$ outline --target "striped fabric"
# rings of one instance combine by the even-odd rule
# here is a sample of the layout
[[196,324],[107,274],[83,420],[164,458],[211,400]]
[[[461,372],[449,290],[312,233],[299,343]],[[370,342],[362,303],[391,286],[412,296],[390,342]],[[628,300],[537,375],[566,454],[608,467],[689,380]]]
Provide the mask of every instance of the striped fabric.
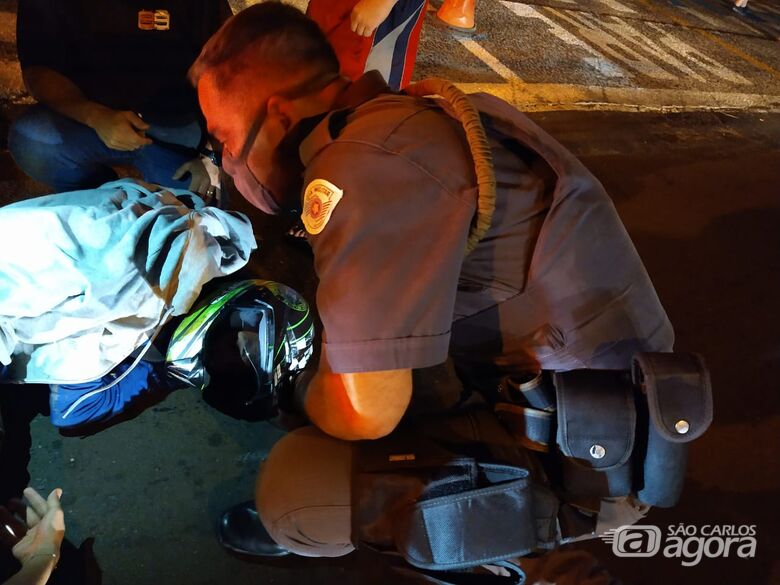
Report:
[[411,81],[423,22],[426,10],[427,0],[398,0],[387,18],[377,29],[372,37],[362,37],[352,32],[350,26],[350,15],[358,0],[310,0],[307,14],[317,22],[333,46],[339,59],[343,74],[355,80],[366,71],[378,70],[393,90],[403,89]]

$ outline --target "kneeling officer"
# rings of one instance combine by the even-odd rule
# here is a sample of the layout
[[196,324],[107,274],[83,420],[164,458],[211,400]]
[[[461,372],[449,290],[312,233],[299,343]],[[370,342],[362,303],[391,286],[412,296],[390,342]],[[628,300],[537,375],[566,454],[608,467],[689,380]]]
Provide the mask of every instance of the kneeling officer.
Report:
[[[319,360],[297,379],[294,399],[314,426],[291,433],[275,446],[259,478],[257,508],[245,504],[225,514],[221,536],[225,547],[257,555],[338,556],[352,551],[349,488],[350,442],[384,437],[397,427],[413,396],[412,372],[441,364],[451,356],[464,387],[492,392],[501,379],[541,370],[562,371],[585,368],[627,370],[635,352],[669,352],[673,344],[673,331],[640,259],[603,187],[571,154],[515,108],[484,93],[467,97],[445,82],[421,84],[402,94],[391,92],[378,75],[370,72],[352,83],[339,75],[339,62],[318,27],[297,10],[273,1],[249,7],[232,18],[210,39],[190,71],[214,143],[222,144],[223,165],[244,197],[268,215],[299,210],[313,252],[318,284],[316,303],[323,327]],[[444,99],[424,98],[435,93]]]

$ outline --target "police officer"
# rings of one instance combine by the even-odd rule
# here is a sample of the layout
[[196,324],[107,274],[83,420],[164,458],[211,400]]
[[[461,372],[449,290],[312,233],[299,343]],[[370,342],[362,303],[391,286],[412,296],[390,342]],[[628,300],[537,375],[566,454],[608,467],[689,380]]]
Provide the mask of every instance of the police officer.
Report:
[[[502,375],[545,369],[626,368],[634,351],[669,351],[673,341],[672,329],[637,254],[602,186],[571,154],[508,104],[490,96],[474,96],[470,102],[482,112],[465,123],[461,112],[469,109],[451,88],[453,105],[390,92],[379,76],[369,73],[353,82],[339,76],[339,62],[318,27],[298,11],[275,1],[251,6],[228,21],[207,44],[190,72],[212,135],[223,147],[223,165],[244,197],[268,214],[301,209],[319,281],[316,302],[323,325],[320,362],[296,381],[295,398],[314,426],[291,432],[274,447],[259,478],[256,504],[239,505],[224,516],[220,534],[224,546],[249,554],[335,556],[351,552],[349,474],[352,441],[379,438],[390,433],[404,416],[413,394],[412,373],[452,359],[466,388],[491,388]],[[495,200],[490,202],[490,178],[484,179],[485,159],[493,158],[489,174],[495,177]]]

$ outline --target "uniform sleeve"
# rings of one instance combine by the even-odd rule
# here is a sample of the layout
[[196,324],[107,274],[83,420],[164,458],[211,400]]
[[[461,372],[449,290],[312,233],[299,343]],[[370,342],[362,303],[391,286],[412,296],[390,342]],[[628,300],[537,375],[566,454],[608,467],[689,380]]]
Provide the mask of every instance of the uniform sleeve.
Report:
[[64,74],[68,74],[68,66],[67,57],[69,53],[64,24],[59,17],[58,3],[42,0],[20,0],[17,15],[17,47],[20,64],[23,69],[32,66],[47,66]]
[[427,367],[446,361],[457,285],[469,227],[474,213],[475,189],[460,194],[448,191],[426,171],[402,156],[365,144],[335,142],[319,155],[306,172],[304,188],[308,192],[313,181],[324,180],[344,192],[320,234],[310,236],[318,279],[317,307],[324,326],[323,355],[333,372],[343,373]]

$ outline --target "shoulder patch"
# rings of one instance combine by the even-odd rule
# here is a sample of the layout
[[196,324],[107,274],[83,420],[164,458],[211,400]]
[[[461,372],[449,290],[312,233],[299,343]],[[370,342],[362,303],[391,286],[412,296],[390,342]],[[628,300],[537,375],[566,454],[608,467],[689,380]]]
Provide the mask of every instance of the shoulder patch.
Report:
[[302,216],[302,220],[307,232],[313,235],[319,234],[327,224],[336,206],[342,198],[343,191],[331,183],[323,179],[316,179],[310,183],[306,188],[304,196]]

